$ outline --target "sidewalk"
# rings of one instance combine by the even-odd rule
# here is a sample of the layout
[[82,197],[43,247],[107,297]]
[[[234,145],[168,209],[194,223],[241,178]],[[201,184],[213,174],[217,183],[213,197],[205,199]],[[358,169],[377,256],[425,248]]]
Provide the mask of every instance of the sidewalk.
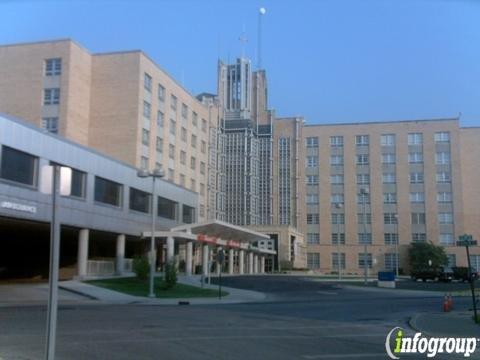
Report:
[[475,324],[473,321],[473,312],[453,312],[447,313],[438,312],[432,313],[419,313],[415,315],[410,319],[409,323],[412,328],[417,331],[430,336],[434,336],[438,337],[442,336],[459,337],[480,337],[480,324]]

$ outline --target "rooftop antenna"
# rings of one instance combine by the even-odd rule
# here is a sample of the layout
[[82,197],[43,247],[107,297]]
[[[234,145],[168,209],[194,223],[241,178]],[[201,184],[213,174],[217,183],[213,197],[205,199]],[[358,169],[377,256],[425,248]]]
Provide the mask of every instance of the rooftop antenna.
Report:
[[245,58],[245,53],[246,43],[248,42],[248,38],[246,36],[245,25],[243,25],[243,30],[241,36],[239,38],[240,43],[241,41],[242,47],[242,58]]
[[262,61],[261,50],[262,46],[261,42],[262,38],[262,18],[266,13],[266,9],[265,7],[261,7],[259,8],[258,19],[258,32],[257,37],[258,35],[257,44],[258,47],[257,52],[257,69],[261,69],[262,65]]

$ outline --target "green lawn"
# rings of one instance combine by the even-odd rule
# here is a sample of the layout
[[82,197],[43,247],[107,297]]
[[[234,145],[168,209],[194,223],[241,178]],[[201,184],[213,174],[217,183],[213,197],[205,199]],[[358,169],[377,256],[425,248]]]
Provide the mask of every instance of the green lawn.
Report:
[[[130,295],[147,297],[149,289],[149,280],[142,281],[134,277],[129,277],[127,278],[116,278],[86,281],[87,283],[93,285],[128,294]],[[203,289],[198,287],[177,283],[172,289],[165,289],[163,279],[161,278],[155,278],[155,284],[154,282],[156,297],[159,298],[181,298],[218,297],[218,290],[214,289]],[[222,290],[222,296],[228,295],[228,293]]]

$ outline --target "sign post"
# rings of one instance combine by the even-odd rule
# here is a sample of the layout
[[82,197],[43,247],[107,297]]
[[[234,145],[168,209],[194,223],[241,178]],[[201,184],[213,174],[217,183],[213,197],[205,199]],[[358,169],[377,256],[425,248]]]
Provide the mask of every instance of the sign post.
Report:
[[217,253],[217,266],[219,266],[219,289],[218,296],[220,300],[221,298],[221,281],[222,271],[222,267],[224,263],[225,258],[225,254],[223,248],[219,248],[218,252]]
[[472,297],[474,316],[474,320],[476,324],[477,321],[477,315],[476,300],[474,283],[474,279],[471,273],[471,266],[469,250],[469,246],[476,246],[478,241],[474,240],[473,241],[473,236],[468,234],[464,234],[464,235],[459,236],[459,241],[457,241],[457,246],[465,246],[466,248],[467,259],[468,267],[468,274],[471,291]]

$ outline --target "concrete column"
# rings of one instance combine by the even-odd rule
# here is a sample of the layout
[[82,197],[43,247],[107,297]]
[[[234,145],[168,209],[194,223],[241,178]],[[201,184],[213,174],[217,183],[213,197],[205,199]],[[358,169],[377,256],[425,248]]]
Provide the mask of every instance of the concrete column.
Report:
[[169,263],[174,261],[174,255],[175,245],[174,238],[170,236],[168,237],[167,238],[167,262]]
[[233,274],[234,270],[234,249],[232,248],[230,248],[228,252],[229,257],[229,261],[228,272],[230,275]]
[[85,277],[87,274],[88,251],[89,245],[89,229],[81,229],[79,232],[77,261],[78,275],[80,277]]
[[205,244],[203,245],[202,264],[202,271],[205,276],[208,276],[209,270],[208,266],[209,260],[209,248],[207,244]]
[[254,262],[253,266],[254,268],[254,272],[256,275],[259,271],[259,261],[258,254],[254,254]]
[[265,273],[265,257],[263,254],[260,258],[260,273]]
[[185,264],[186,275],[192,275],[192,263],[193,247],[193,243],[192,241],[188,241],[186,244],[186,266]]
[[239,274],[244,274],[245,264],[245,252],[242,248],[239,252]]
[[117,236],[116,241],[116,274],[118,275],[122,275],[124,271],[125,246],[125,234],[121,234]]
[[253,274],[254,269],[253,266],[253,252],[249,252],[248,255],[248,274]]

